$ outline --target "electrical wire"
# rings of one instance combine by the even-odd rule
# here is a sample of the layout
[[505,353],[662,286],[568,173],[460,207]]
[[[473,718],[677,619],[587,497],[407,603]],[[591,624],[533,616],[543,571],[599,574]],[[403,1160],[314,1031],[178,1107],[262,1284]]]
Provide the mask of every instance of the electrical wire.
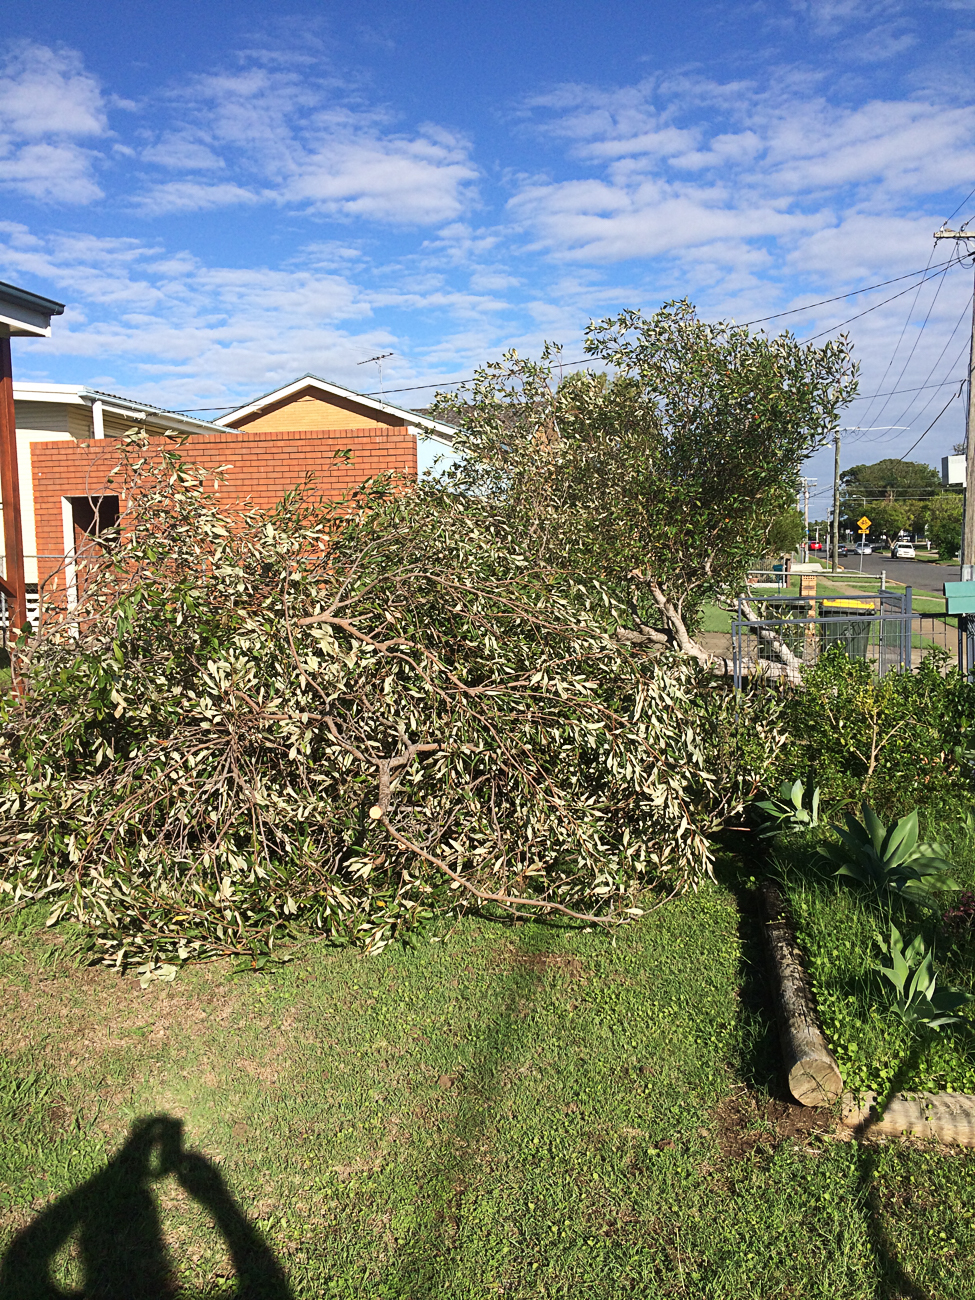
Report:
[[[898,376],[894,383],[895,388],[901,383],[912,360],[924,331],[927,326],[945,281],[949,268],[948,266],[942,272],[933,296],[920,326],[917,330],[910,350]],[[884,413],[891,399],[887,398],[874,418],[879,420]]]
[[935,418],[908,450],[900,457],[896,458],[897,462],[903,463],[906,457],[911,454],[920,442],[937,423],[960,394],[955,392]]
[[959,378],[963,379],[963,376],[953,379],[949,379],[936,383],[923,385],[913,388],[909,388],[893,390],[888,393],[881,392],[870,395],[858,395],[852,399],[852,401],[873,400],[880,397],[898,395],[922,391],[928,388],[933,388],[937,389],[957,383]]
[[[914,415],[911,423],[915,424],[921,421],[934,400],[936,400],[936,394],[932,394],[924,404]],[[952,362],[950,368],[954,368],[961,360],[970,349],[970,340],[965,339],[961,347]],[[954,381],[956,385],[963,385],[966,381],[964,376]]]
[[[928,272],[935,272],[949,265],[954,259],[954,255],[944,263],[937,263],[932,267],[930,263],[922,270],[917,270],[910,273],[823,300],[819,300],[794,309],[764,317],[742,322],[742,328],[810,310],[816,307],[859,295],[907,279],[912,279],[919,275],[929,278]],[[457,380],[439,380],[429,383],[394,389],[385,390],[385,395],[427,390],[433,388],[446,388],[468,383],[472,377],[468,376]],[[199,408],[182,408],[173,412],[179,414],[193,414],[205,411],[229,411],[238,409],[239,404],[223,406],[211,406]],[[580,365],[593,362],[592,356],[573,361],[563,362],[562,366]],[[841,328],[847,321],[813,336],[815,338],[830,332],[832,328]],[[898,294],[875,305],[880,307],[902,295]],[[358,394],[362,396],[380,396],[379,391]],[[910,292],[911,286],[902,293]],[[856,315],[851,321],[860,318]],[[877,309],[872,307],[868,311]]]
[[[945,343],[939,355],[918,391],[923,391],[928,385],[959,329],[967,318],[972,307],[973,295],[970,293],[968,300],[951,333]],[[918,399],[915,395],[897,418],[898,422],[906,420],[909,412]],[[913,419],[918,422],[923,416],[924,412],[934,399],[934,394],[915,415]],[[948,369],[953,369],[959,359],[961,354],[951,364]]]
[[945,220],[945,227],[954,217],[968,202],[975,194],[975,189],[973,189],[966,197]]
[[929,264],[921,271],[915,271],[889,280],[812,303],[800,307],[742,323],[743,327],[765,322],[806,311],[816,307],[845,299],[851,297],[907,279],[911,279],[918,275],[925,275],[930,271],[936,271],[949,265],[952,259],[931,266],[929,256]]

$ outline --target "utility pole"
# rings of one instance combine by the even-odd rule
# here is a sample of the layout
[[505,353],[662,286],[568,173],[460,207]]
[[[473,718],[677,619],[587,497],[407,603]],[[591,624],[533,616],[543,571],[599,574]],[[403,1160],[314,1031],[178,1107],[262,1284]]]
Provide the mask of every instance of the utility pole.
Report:
[[[975,318],[975,297],[973,297],[972,336],[969,361],[968,384],[968,402],[966,416],[966,476],[964,496],[961,562],[961,581],[975,580],[975,503],[975,404]],[[943,228],[934,234],[935,240],[949,239],[966,242],[965,256],[970,255],[975,251],[969,244],[975,243],[975,234],[964,230],[953,231]]]
[[833,488],[833,513],[831,533],[831,572],[838,573],[839,515],[840,454],[841,445],[839,429],[835,429],[834,434],[834,465]]

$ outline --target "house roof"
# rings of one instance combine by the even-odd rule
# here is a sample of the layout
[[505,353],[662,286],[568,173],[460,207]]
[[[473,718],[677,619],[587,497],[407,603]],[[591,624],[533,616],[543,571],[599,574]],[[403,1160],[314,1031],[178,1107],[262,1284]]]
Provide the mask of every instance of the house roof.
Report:
[[450,444],[457,431],[456,427],[425,415],[378,400],[373,396],[361,393],[327,381],[311,373],[307,373],[289,384],[258,397],[245,405],[220,417],[215,423],[222,426],[230,425],[244,417],[257,414],[297,393],[309,388],[316,389],[326,395],[351,400],[377,413],[401,419],[403,424],[424,429],[427,435]]
[[139,421],[146,420],[150,423],[183,432],[201,432],[208,433],[225,432],[223,428],[209,421],[202,420],[150,404],[85,386],[49,383],[24,382],[14,380],[14,400],[56,403],[91,408],[96,401],[101,402],[103,411]]

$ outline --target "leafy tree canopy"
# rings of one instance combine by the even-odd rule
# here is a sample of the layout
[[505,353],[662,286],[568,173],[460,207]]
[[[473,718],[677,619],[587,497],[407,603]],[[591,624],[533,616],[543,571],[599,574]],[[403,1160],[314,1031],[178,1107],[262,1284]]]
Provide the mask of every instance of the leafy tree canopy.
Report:
[[768,551],[773,554],[789,553],[797,549],[805,534],[805,526],[802,516],[796,508],[791,508],[774,520],[769,530],[766,543]]
[[954,558],[961,544],[963,500],[960,495],[953,493],[945,493],[930,503],[927,513],[927,533],[937,550],[942,560],[950,560]]
[[875,499],[882,497],[891,500],[917,497],[941,491],[942,486],[939,473],[929,465],[920,462],[904,461],[893,458],[886,458],[875,463],[855,465],[840,474],[841,490],[847,495],[864,494]]
[[[832,434],[840,410],[856,393],[856,371],[845,338],[817,346],[799,344],[788,332],[772,339],[733,324],[702,322],[689,301],[670,302],[648,317],[636,310],[589,324],[585,350],[615,376],[559,375],[559,348],[548,346],[538,364],[510,354],[480,370],[461,396],[464,461],[454,472],[454,488],[496,502],[527,553],[549,568],[594,574],[625,595],[631,618],[622,635],[673,645],[702,659],[707,657],[691,636],[703,604],[739,587],[756,556],[765,552],[773,523],[793,504],[801,463]],[[458,396],[440,394],[433,409],[449,417],[458,411]]]

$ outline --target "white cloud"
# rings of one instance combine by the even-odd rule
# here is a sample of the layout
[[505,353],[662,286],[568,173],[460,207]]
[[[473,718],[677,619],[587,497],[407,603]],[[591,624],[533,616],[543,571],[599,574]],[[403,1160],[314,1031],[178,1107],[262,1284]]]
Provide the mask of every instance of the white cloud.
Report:
[[[465,292],[448,288],[432,275],[421,285],[418,276],[373,273],[379,286],[368,290],[341,272],[319,266],[322,249],[313,245],[308,258],[295,257],[282,268],[213,266],[186,252],[171,253],[140,241],[57,235],[40,238],[15,223],[0,223],[0,277],[56,289],[69,308],[40,348],[25,340],[18,348],[18,374],[23,378],[46,378],[53,364],[66,381],[91,382],[96,366],[100,385],[172,407],[230,403],[251,397],[310,370],[357,388],[369,387],[373,380],[356,363],[378,352],[394,350],[398,356],[383,370],[387,388],[426,380],[431,372],[463,373],[497,347],[505,326],[492,323],[509,305],[487,292]],[[427,358],[419,375],[409,357],[425,355],[425,348],[397,330],[392,320],[407,320],[414,327],[425,312],[438,321],[438,335],[449,321],[443,351]]]
[[102,191],[94,177],[95,155],[78,140],[103,136],[107,131],[105,103],[97,80],[84,70],[80,57],[74,52],[23,42],[13,45],[0,68],[0,186],[45,202],[86,204],[102,196]]
[[134,200],[134,206],[141,213],[154,216],[201,211],[232,206],[256,204],[261,201],[261,196],[232,182],[215,183],[211,184],[190,180],[180,180],[149,186]]
[[853,214],[896,215],[901,204],[950,189],[975,173],[975,132],[971,108],[911,100],[871,101],[856,107],[837,106],[810,92],[803,77],[791,76],[766,89],[745,83],[719,83],[698,78],[652,79],[613,92],[578,86],[563,87],[526,105],[543,136],[568,143],[571,157],[589,165],[590,178],[534,178],[519,182],[508,211],[539,247],[564,260],[609,262],[701,248],[708,258],[720,256],[719,243],[729,240],[729,257],[737,260],[744,241],[774,241],[781,254],[791,255],[813,240],[804,265],[811,267],[827,243],[821,231],[839,227]]
[[478,172],[471,160],[468,140],[431,124],[412,132],[394,131],[388,113],[353,102],[347,90],[332,79],[319,79],[287,69],[256,65],[235,73],[208,74],[173,92],[171,98],[175,127],[142,155],[177,170],[217,165],[234,171],[238,194],[223,187],[149,187],[139,201],[144,210],[161,211],[171,196],[180,211],[212,206],[223,197],[227,202],[246,201],[243,196],[340,218],[361,218],[397,226],[436,224],[458,218],[470,205]]
[[[272,205],[305,213],[402,227],[435,225],[459,219],[475,201],[474,185],[479,175],[466,138],[433,124],[402,130],[385,109],[360,102],[343,83],[317,73],[313,60],[269,61],[252,54],[239,71],[211,73],[177,85],[164,94],[148,94],[141,107],[140,149],[113,139],[111,153],[117,170],[125,169],[123,203],[144,215],[196,212],[237,205]],[[87,72],[78,53],[34,44],[13,45],[0,72],[0,185],[45,202],[87,203],[104,196],[95,169],[106,158],[89,144],[109,135],[108,107],[97,79]],[[173,179],[161,183],[149,174],[132,173],[132,165],[167,169]],[[227,179],[208,182],[200,174],[219,172]],[[133,105],[113,100],[112,109],[131,109]]]
[[143,160],[171,169],[188,171],[215,170],[225,167],[224,161],[205,144],[188,136],[174,133],[167,133],[154,144],[144,149],[141,156]]

